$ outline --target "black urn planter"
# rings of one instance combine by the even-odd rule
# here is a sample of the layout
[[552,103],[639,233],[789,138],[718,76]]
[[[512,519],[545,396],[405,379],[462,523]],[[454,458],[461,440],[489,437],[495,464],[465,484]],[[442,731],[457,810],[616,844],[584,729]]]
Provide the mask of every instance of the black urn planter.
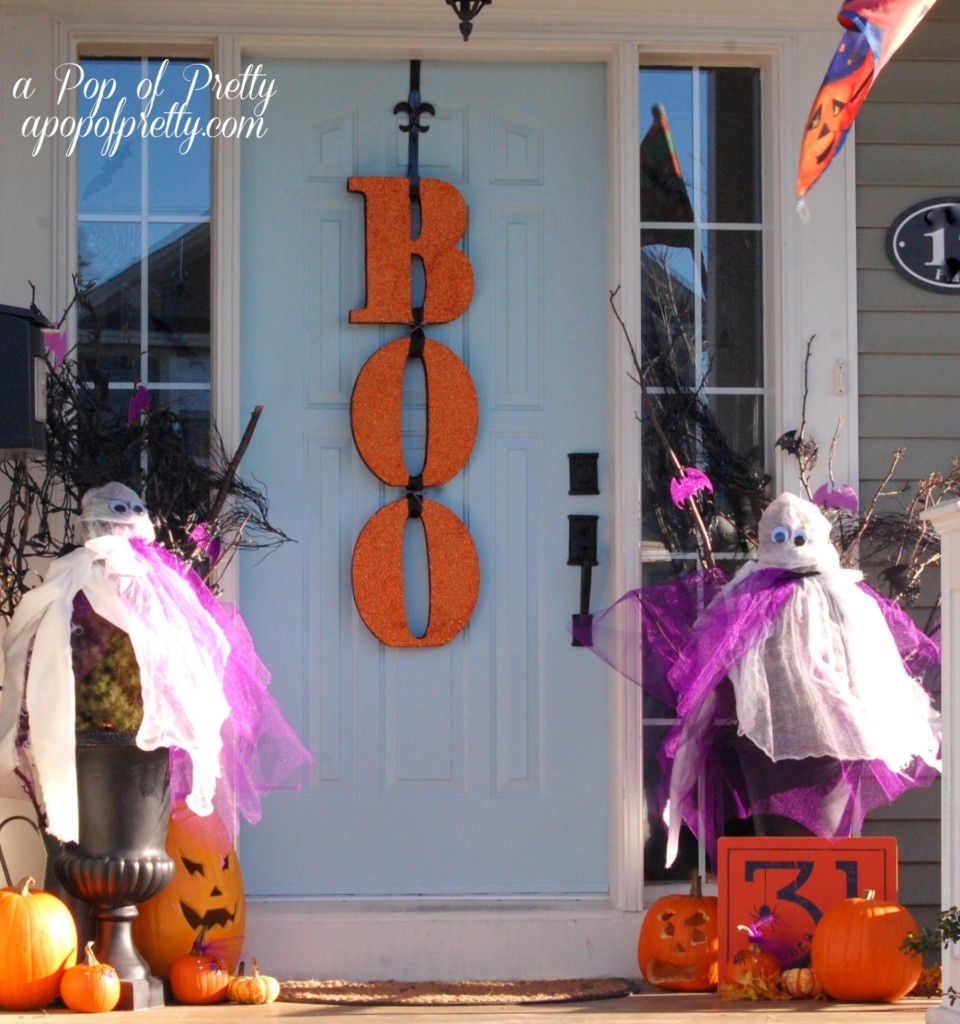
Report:
[[66,843],[54,866],[65,890],[93,908],[95,932],[94,952],[100,961],[114,966],[121,981],[121,999],[117,1009],[143,1009],[164,1005],[163,988],[135,947],[130,926],[138,914],[137,905],[160,891],[173,877],[174,863],[164,849],[170,811],[169,758],[167,749],[144,751],[137,747],[132,736],[79,734],[76,741],[79,814],[79,843]]

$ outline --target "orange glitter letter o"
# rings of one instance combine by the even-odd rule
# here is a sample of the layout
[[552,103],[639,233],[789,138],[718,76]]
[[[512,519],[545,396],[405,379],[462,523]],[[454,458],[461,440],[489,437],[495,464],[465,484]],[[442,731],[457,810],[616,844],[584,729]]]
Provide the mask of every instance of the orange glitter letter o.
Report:
[[479,561],[474,543],[465,525],[453,512],[438,502],[423,500],[421,516],[426,540],[430,591],[428,626],[422,638],[413,635],[407,622],[403,566],[403,534],[409,514],[406,499],[401,499],[384,507],[367,522],[355,545],[352,566],[352,581],[355,601],[360,614],[370,631],[386,645],[394,647],[426,647],[446,644],[462,631],[474,609],[479,591]]
[[[474,445],[478,429],[479,405],[476,390],[467,367],[449,348],[431,339],[425,338],[422,358],[426,383],[427,446],[422,472],[422,487],[439,486],[449,481],[465,466]],[[400,338],[387,343],[370,357],[357,377],[351,401],[351,424],[355,443],[366,465],[383,482],[391,486],[406,487],[411,474],[405,462],[402,447],[402,400],[404,367],[408,358],[410,338]]]

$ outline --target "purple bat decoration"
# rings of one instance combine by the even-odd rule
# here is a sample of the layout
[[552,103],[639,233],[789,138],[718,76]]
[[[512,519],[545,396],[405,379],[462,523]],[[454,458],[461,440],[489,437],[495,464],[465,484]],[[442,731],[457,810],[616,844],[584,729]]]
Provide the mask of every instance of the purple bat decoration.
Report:
[[753,921],[749,926],[743,925],[737,926],[749,936],[751,942],[776,957],[784,969],[809,964],[810,935],[796,936],[783,923],[777,914],[777,908],[766,905],[757,908]]
[[686,501],[701,490],[714,491],[712,483],[707,475],[698,469],[691,467],[682,468],[682,477],[670,480],[670,492],[671,498],[678,508],[682,508]]
[[222,545],[220,540],[213,537],[205,523],[201,523],[194,527],[190,534],[191,539],[195,541],[198,547],[209,559],[212,564],[216,564],[219,559],[222,549]]
[[149,410],[151,402],[151,397],[147,388],[142,385],[138,385],[135,389],[131,398],[128,408],[128,423],[132,424],[136,422],[142,413]]
[[44,344],[47,350],[54,358],[54,367],[59,367],[66,357],[67,345],[68,341],[66,332],[52,330],[46,330],[43,332],[44,340]]
[[856,491],[849,485],[845,484],[838,488],[832,488],[827,484],[823,484],[815,493],[813,498],[814,504],[822,508],[846,509],[851,515],[855,515],[858,509],[858,499]]

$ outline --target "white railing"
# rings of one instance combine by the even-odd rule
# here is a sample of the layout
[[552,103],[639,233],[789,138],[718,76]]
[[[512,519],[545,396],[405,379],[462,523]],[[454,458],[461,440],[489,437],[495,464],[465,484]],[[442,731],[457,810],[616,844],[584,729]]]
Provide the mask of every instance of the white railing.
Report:
[[[943,770],[941,817],[941,907],[945,909],[960,905],[960,834],[957,830],[960,819],[960,501],[942,504],[924,513],[924,517],[938,532],[941,538],[942,662]],[[943,991],[960,991],[960,946],[954,945],[943,951]],[[945,995],[940,1005],[927,1010],[927,1024],[958,1024],[960,1020],[960,1000],[952,1004],[949,996]]]

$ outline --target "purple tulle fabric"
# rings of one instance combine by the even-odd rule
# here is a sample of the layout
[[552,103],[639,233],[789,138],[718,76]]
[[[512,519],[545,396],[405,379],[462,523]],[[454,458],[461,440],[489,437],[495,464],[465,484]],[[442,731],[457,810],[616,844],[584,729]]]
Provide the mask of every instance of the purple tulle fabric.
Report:
[[[658,754],[661,767],[660,810],[666,805],[671,774],[681,755],[691,758],[701,783],[685,793],[681,810],[684,822],[703,843],[715,864],[716,842],[732,819],[771,814],[790,819],[817,836],[856,835],[870,810],[896,799],[910,788],[929,785],[940,773],[919,757],[895,772],[882,760],[839,760],[829,756],[775,761],[738,732],[733,688],[728,674],[774,625],[794,591],[811,574],[766,566],[729,585],[720,569],[693,573],[675,581],[634,590],[573,631],[576,638],[677,716]],[[938,644],[922,632],[898,606],[860,582],[860,589],[878,603],[910,676],[936,680],[940,656]],[[827,794],[844,799],[842,813],[828,822],[823,809]],[[697,717],[697,711],[706,707],[711,713]]]
[[[231,841],[235,840],[241,815],[253,825],[262,818],[262,794],[273,790],[298,788],[305,783],[313,759],[267,689],[272,677],[256,652],[251,636],[237,608],[219,600],[188,565],[159,544],[135,539],[130,542],[145,560],[164,565],[178,573],[190,586],[201,604],[226,637],[229,647],[223,678],[223,689],[230,711],[221,731],[220,773],[213,802],[215,812],[227,830]],[[176,808],[191,791],[192,767],[190,757],[182,750],[171,748],[171,799]]]

